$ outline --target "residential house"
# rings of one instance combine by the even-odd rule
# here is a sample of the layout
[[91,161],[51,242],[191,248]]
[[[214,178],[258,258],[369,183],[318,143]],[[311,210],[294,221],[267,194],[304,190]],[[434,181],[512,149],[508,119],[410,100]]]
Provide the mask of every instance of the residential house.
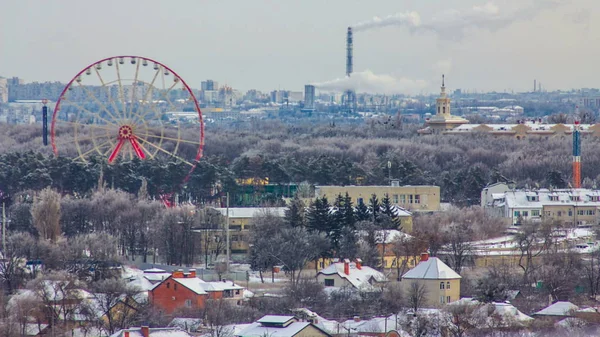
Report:
[[387,281],[385,275],[378,271],[368,266],[362,266],[362,261],[357,258],[355,262],[351,262],[347,259],[342,262],[331,263],[328,267],[318,272],[316,277],[318,282],[322,284],[327,288],[335,288],[348,287],[356,290],[367,291],[371,291],[377,289],[377,286]]
[[537,319],[544,319],[548,320],[555,321],[561,320],[568,317],[573,317],[575,312],[580,308],[576,305],[567,301],[558,301],[541,310],[532,314],[533,317]]
[[243,299],[243,294],[244,288],[231,281],[213,282],[207,282],[197,277],[195,269],[191,269],[184,273],[182,269],[175,271],[167,278],[157,285],[150,291],[149,298],[151,304],[166,314],[172,314],[175,310],[180,308],[199,309],[204,308],[206,301],[210,299],[216,300],[222,299],[234,302],[239,304]]
[[437,257],[429,257],[429,253],[422,253],[420,263],[414,268],[410,270],[402,276],[401,281],[402,287],[406,296],[410,296],[411,291],[414,291],[414,283],[421,289],[424,289],[426,300],[426,306],[431,307],[435,307],[456,301],[460,299],[460,284],[461,276],[453,270]]
[[285,337],[331,337],[331,335],[322,329],[310,322],[301,322],[293,316],[267,315],[235,334],[236,337],[262,337],[266,336]]

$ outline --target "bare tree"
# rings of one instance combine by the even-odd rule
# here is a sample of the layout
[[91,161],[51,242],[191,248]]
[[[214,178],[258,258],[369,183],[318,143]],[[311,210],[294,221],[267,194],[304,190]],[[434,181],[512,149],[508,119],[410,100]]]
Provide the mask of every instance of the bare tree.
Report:
[[414,281],[409,285],[409,286],[406,292],[405,297],[405,302],[407,307],[412,310],[414,316],[417,314],[419,308],[423,307],[427,301],[427,290],[424,284]]
[[520,252],[519,261],[519,265],[523,271],[523,284],[528,284],[533,270],[535,270],[534,259],[549,249],[552,244],[552,232],[553,226],[551,222],[534,223],[524,222],[518,234],[515,235],[515,240],[518,246]]
[[479,312],[481,305],[477,303],[473,302],[471,303],[456,303],[446,306],[445,311],[451,316],[451,322],[448,326],[448,331],[452,337],[466,337],[469,331],[476,329],[484,323],[487,316],[483,315]]
[[471,245],[470,240],[472,236],[472,229],[469,222],[466,222],[461,224],[451,226],[446,232],[446,235],[448,239],[448,244],[444,247],[447,252],[448,259],[451,267],[454,271],[460,274],[463,268],[468,261],[473,259],[474,252]]
[[34,200],[31,211],[33,222],[41,237],[55,242],[61,233],[60,222],[61,212],[60,207],[61,197],[59,193],[49,188],[45,188],[38,195],[34,196]]
[[401,276],[405,273],[408,268],[408,264],[411,259],[416,262],[421,253],[425,252],[427,248],[426,243],[420,236],[414,236],[410,237],[406,236],[398,236],[392,241],[392,245],[391,249],[395,257],[397,281],[401,281]]
[[583,261],[582,269],[584,278],[588,285],[590,297],[594,298],[600,294],[600,250],[596,250],[589,254],[587,261]]
[[132,326],[136,322],[139,305],[133,298],[138,290],[130,287],[121,279],[105,279],[91,284],[91,290],[93,294],[93,299],[85,305],[84,309],[89,315],[92,320],[96,322],[97,326],[105,331],[110,335],[118,330]]

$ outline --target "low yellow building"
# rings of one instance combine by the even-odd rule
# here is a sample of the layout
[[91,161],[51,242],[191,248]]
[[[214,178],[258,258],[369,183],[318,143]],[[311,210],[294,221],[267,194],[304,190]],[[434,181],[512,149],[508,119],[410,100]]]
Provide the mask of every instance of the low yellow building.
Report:
[[442,305],[456,301],[460,299],[460,284],[461,276],[449,267],[437,257],[429,257],[427,253],[421,255],[421,262],[414,268],[403,275],[401,283],[405,296],[409,296],[413,290],[413,284],[417,285],[419,289],[423,288],[426,299],[425,307],[438,307]]
[[345,195],[347,192],[355,205],[362,201],[367,206],[372,195],[375,194],[379,200],[388,195],[392,204],[397,205],[411,212],[420,211],[438,211],[440,208],[440,186],[396,186],[390,185],[388,186],[315,186],[315,196],[320,197],[327,196],[331,201],[338,195]]

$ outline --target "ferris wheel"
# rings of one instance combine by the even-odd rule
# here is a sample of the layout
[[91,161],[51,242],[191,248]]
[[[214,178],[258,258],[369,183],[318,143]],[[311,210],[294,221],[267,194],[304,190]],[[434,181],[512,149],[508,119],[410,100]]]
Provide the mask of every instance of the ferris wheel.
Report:
[[122,161],[145,160],[164,160],[188,166],[189,171],[183,183],[187,181],[203,154],[204,138],[204,125],[199,104],[193,92],[186,82],[170,68],[159,62],[146,57],[134,56],[116,56],[97,61],[78,72],[67,84],[56,103],[51,122],[51,143],[54,154],[69,157],[85,163],[99,157],[111,164]]

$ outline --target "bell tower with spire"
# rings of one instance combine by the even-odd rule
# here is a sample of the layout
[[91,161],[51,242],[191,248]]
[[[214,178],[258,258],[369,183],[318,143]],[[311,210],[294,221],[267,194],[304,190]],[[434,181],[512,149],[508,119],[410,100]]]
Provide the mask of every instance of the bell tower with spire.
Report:
[[445,81],[445,75],[442,75],[442,82],[440,96],[436,100],[436,112],[434,116],[427,121],[427,125],[432,133],[438,133],[452,129],[462,124],[467,124],[468,120],[458,116],[453,116],[451,113],[451,101],[446,92]]
[[442,83],[440,96],[436,101],[436,115],[444,117],[448,117],[451,116],[451,101],[449,97],[448,97],[446,93],[445,82],[445,75],[442,75]]

